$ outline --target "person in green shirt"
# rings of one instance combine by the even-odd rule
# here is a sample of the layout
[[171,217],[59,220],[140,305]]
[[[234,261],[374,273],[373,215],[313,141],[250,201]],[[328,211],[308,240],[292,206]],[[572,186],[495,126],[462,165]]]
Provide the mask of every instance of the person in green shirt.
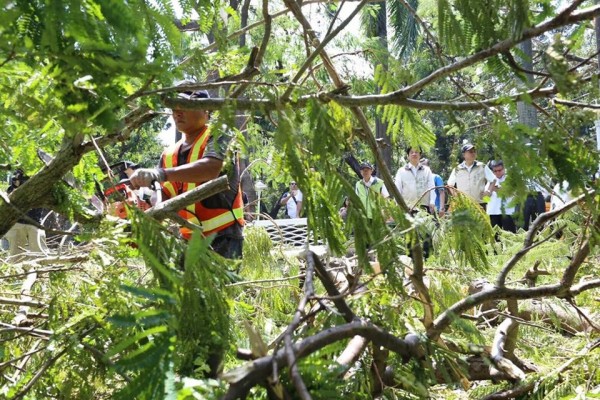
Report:
[[375,196],[382,196],[382,192],[384,185],[384,181],[372,176],[373,170],[373,166],[367,162],[363,162],[360,166],[360,171],[363,178],[357,182],[355,186],[355,191],[362,203],[366,211],[368,220],[372,220],[377,206]]

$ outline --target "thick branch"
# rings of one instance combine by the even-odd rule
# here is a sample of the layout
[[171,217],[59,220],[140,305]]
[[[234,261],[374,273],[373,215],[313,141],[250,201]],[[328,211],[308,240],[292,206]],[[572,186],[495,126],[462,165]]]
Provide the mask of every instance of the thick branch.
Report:
[[340,374],[341,377],[347,372],[358,359],[363,352],[367,348],[368,342],[364,337],[357,335],[351,339],[342,353],[336,358],[336,362],[344,369]]
[[497,286],[469,296],[457,302],[441,314],[434,322],[430,329],[428,329],[427,334],[430,339],[437,339],[443,330],[451,323],[453,319],[470,309],[488,301],[507,299],[519,300],[553,296],[566,298],[571,297],[582,292],[582,288],[589,289],[594,288],[596,283],[584,286],[578,286],[571,289],[572,278],[591,250],[587,239],[581,245],[578,251],[572,259],[569,266],[567,267],[559,284],[548,285],[530,288],[524,288],[512,289]]
[[[20,217],[18,213],[15,213],[13,204],[22,210],[30,210],[47,204],[52,197],[53,186],[78,163],[84,154],[94,149],[93,143],[84,141],[78,135],[74,138],[65,137],[62,147],[51,162],[45,166],[9,195],[9,203],[5,201],[0,201],[0,237],[4,235]],[[144,109],[139,109],[133,111],[124,118],[125,127],[118,131],[107,135],[97,140],[100,146],[126,139],[137,128],[156,115]]]
[[560,208],[539,215],[534,222],[527,233],[523,247],[516,253],[507,262],[498,276],[496,282],[496,286],[501,287],[505,285],[506,278],[510,272],[523,257],[532,249],[536,246],[533,241],[538,231],[543,227],[545,223],[555,218],[569,210],[585,200],[590,195],[594,192],[588,192],[571,201]]
[[227,176],[221,176],[221,177],[214,179],[199,186],[190,191],[160,203],[153,207],[145,211],[146,214],[158,220],[161,220],[170,217],[171,213],[182,209],[191,204],[196,203],[209,197],[228,189],[229,187]]
[[508,318],[501,323],[496,332],[491,350],[491,359],[497,369],[508,376],[513,380],[523,380],[526,374],[511,361],[507,358],[507,354],[511,354],[508,349],[510,347],[508,343],[512,334],[518,329],[518,321]]
[[47,307],[47,304],[40,302],[32,300],[25,300],[12,298],[0,297],[0,304],[13,305],[28,307]]
[[[552,97],[559,92],[556,85],[542,89],[532,89],[510,96],[499,97],[470,102],[466,102],[450,100],[439,101],[435,100],[420,100],[409,98],[393,98],[386,94],[353,96],[336,93],[320,93],[300,97],[294,100],[287,100],[243,99],[218,98],[189,100],[178,98],[162,98],[163,103],[168,107],[172,108],[217,110],[230,105],[239,110],[272,110],[283,103],[287,103],[295,107],[304,107],[311,100],[318,100],[322,102],[334,101],[343,106],[350,107],[357,107],[377,105],[397,105],[410,108],[435,111],[445,110],[464,111],[485,109],[530,99],[547,98]],[[591,81],[597,74],[581,79],[580,83]],[[216,86],[211,84],[202,84],[201,87]],[[266,85],[259,82],[252,82],[256,85]],[[155,92],[167,91],[162,89]],[[582,107],[587,106],[582,103]]]
[[415,94],[429,84],[467,67],[475,64],[481,61],[506,51],[518,44],[528,39],[536,37],[551,30],[567,25],[586,20],[593,19],[596,15],[600,15],[600,6],[594,6],[581,11],[570,13],[562,13],[551,19],[532,28],[524,30],[522,36],[517,39],[507,39],[502,41],[487,49],[481,51],[450,65],[440,68],[421,80],[407,87],[389,94],[390,97],[396,97],[405,98]]
[[314,262],[316,272],[327,292],[332,298],[332,300],[338,310],[342,315],[344,317],[345,321],[349,323],[357,319],[357,317],[340,295],[340,293],[334,283],[326,269],[314,252],[310,252],[309,255]]
[[294,314],[292,321],[287,328],[284,336],[285,350],[288,364],[290,367],[290,374],[294,385],[300,398],[304,400],[310,400],[311,397],[298,369],[295,352],[294,351],[292,339],[293,332],[296,330],[300,323],[309,299],[314,295],[314,290],[313,279],[315,268],[315,264],[310,252],[306,258],[307,263],[305,280],[304,281],[304,295],[299,304]]
[[[377,345],[382,346],[407,358],[411,357],[408,345],[402,340],[366,321],[354,321],[354,322],[330,328],[306,339],[294,346],[297,358],[303,358],[317,351],[330,344],[359,335],[371,340]],[[264,380],[272,373],[274,365],[288,367],[286,350],[279,350],[276,354],[260,358],[244,366],[225,374],[224,378],[231,382],[230,388],[222,399],[233,399],[244,398],[250,389]]]
[[586,108],[593,109],[597,110],[600,109],[600,104],[583,103],[579,102],[572,101],[560,99],[555,97],[552,101],[557,104],[566,105],[564,106],[573,107]]
[[[31,289],[37,278],[37,274],[34,272],[27,275],[27,277],[23,283],[21,289],[21,301],[25,303],[33,301],[30,295]],[[30,304],[21,304],[12,322],[15,326],[20,326],[25,324],[27,320],[27,316]]]

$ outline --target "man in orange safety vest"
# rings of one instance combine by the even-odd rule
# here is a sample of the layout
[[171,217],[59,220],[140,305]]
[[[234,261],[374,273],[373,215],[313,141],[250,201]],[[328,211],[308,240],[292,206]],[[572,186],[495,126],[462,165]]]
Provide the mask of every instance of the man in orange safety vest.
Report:
[[[188,191],[207,181],[217,178],[221,173],[224,164],[228,135],[222,134],[216,139],[208,122],[210,117],[209,110],[173,109],[172,114],[177,130],[183,133],[182,139],[163,152],[159,168],[137,169],[130,177],[131,184],[135,187],[146,187],[156,181],[161,183],[163,199],[168,199]],[[227,191],[219,193],[179,211],[180,215],[191,223],[201,226],[204,236],[216,235],[211,246],[218,253],[227,258],[241,258],[243,243],[242,231],[244,223],[242,194],[239,176],[239,163],[235,159],[232,166],[233,173],[229,174],[230,180],[230,187]],[[180,92],[179,97],[191,100],[210,97],[207,91],[201,90]],[[183,237],[187,239],[191,236],[191,230],[183,226],[180,230]]]

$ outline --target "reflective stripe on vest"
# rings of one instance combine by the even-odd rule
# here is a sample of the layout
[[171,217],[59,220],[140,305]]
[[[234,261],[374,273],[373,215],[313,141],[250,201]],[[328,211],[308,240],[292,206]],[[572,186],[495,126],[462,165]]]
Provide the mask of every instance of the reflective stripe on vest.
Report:
[[[203,155],[205,149],[209,138],[211,129],[207,126],[205,126],[203,131],[196,139],[192,145],[192,148],[187,158],[186,163],[200,159]],[[181,147],[184,142],[183,138],[165,151],[161,158],[162,168],[170,168],[178,165],[178,157]],[[167,190],[170,198],[174,197],[196,187],[196,183],[183,183],[179,190],[176,186],[176,183],[167,181],[162,184],[163,188]],[[193,205],[187,207],[192,212],[194,212]]]
[[[199,202],[188,206],[184,209],[179,211],[179,215],[194,224],[201,226],[203,231],[204,236],[210,235],[232,225],[237,221],[240,225],[244,225],[243,210],[243,204],[241,188],[238,185],[238,190],[230,209],[226,208],[209,209],[205,207]],[[194,142],[187,158],[186,163],[190,163],[198,160],[202,158],[210,136],[210,127],[205,127],[204,131],[198,136]],[[175,182],[164,182],[162,185],[169,198],[171,198],[195,188],[199,184],[192,182],[185,183]],[[178,165],[178,156],[183,144],[183,139],[164,152],[161,158],[161,163],[164,168],[170,168]],[[186,238],[191,237],[191,230],[182,226],[181,233]]]

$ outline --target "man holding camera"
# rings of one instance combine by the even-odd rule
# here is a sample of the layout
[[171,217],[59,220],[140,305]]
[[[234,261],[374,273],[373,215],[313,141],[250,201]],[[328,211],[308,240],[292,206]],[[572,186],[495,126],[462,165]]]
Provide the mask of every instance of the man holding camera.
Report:
[[289,218],[300,218],[301,216],[303,201],[303,196],[302,192],[298,189],[297,184],[294,180],[290,184],[290,191],[283,195],[279,203],[286,206],[286,213]]
[[512,204],[512,198],[507,198],[499,195],[498,192],[502,184],[506,178],[505,168],[502,160],[498,160],[496,161],[492,161],[490,167],[496,178],[487,184],[484,193],[484,197],[489,197],[489,201],[487,204],[486,211],[490,218],[490,222],[492,226],[499,226],[504,230],[516,233],[516,226],[512,217],[515,211],[515,207]]

